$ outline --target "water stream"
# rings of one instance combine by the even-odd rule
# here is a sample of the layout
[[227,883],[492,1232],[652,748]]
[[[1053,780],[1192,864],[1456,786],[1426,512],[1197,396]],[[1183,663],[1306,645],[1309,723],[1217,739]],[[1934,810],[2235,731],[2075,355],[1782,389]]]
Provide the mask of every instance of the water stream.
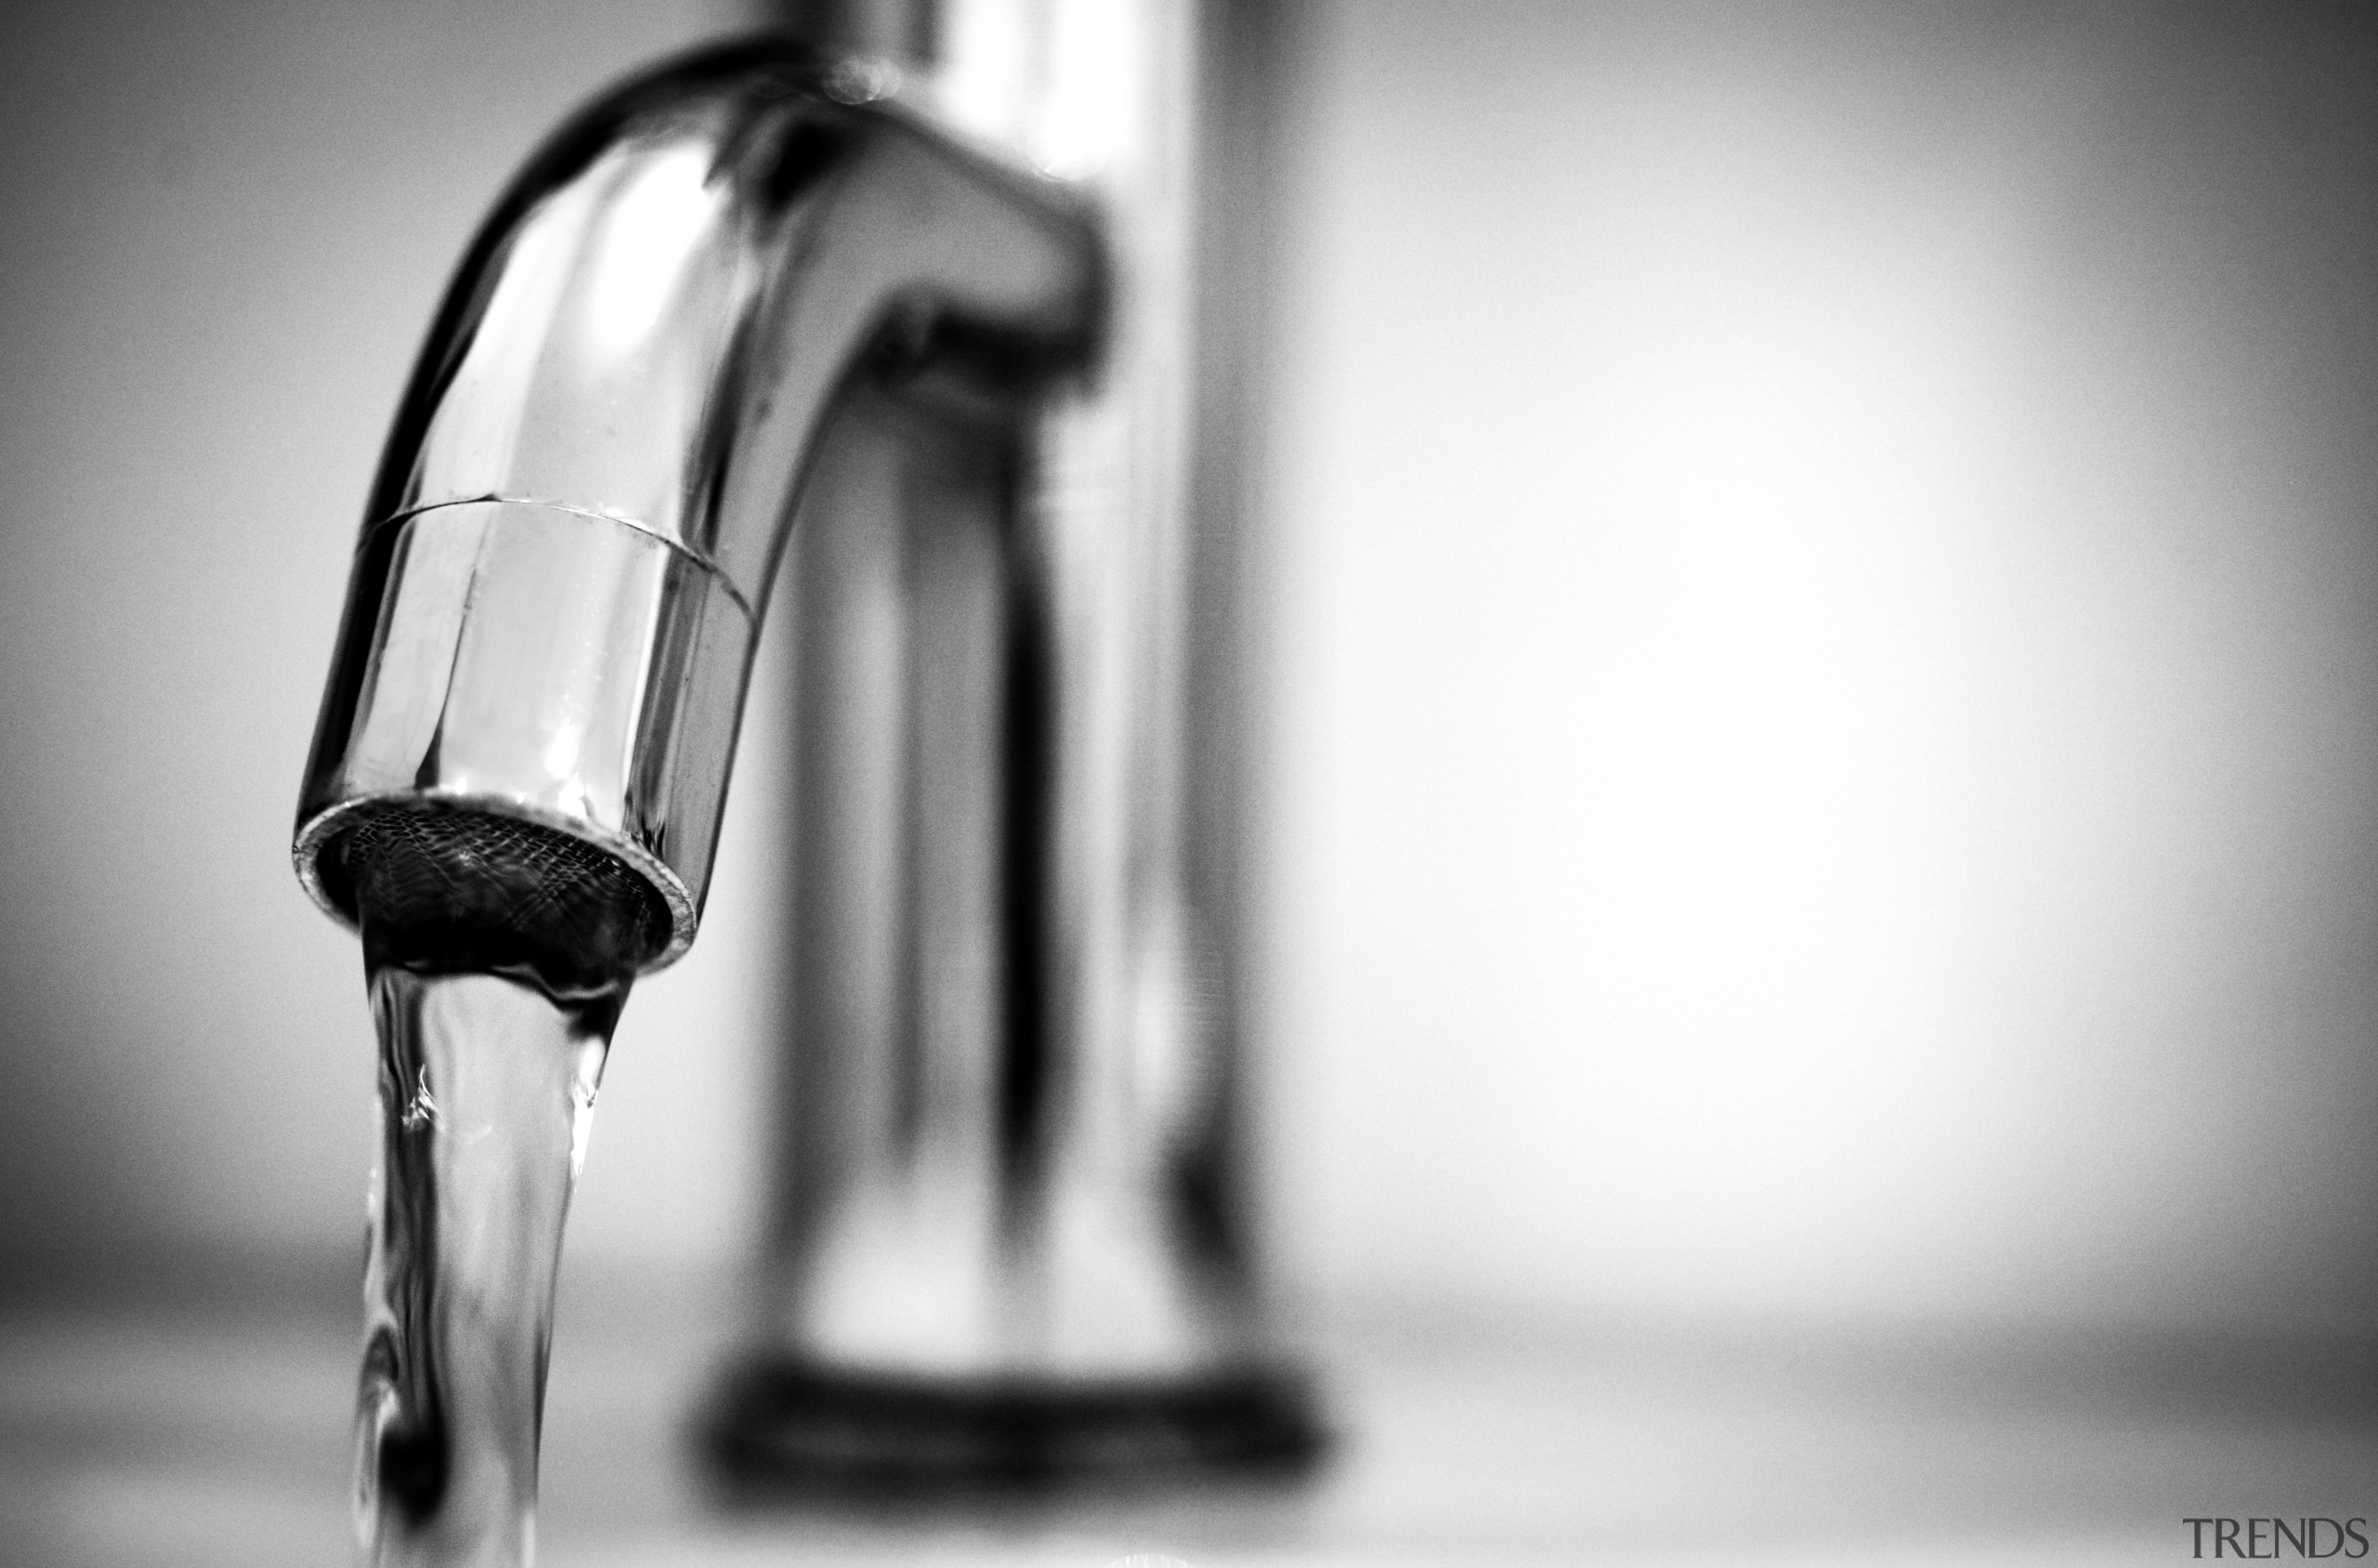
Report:
[[370,1207],[366,1339],[359,1394],[354,1505],[360,1561],[421,1568],[528,1564],[533,1552],[538,1452],[555,1274],[567,1208],[585,1148],[594,1094],[629,979],[559,993],[536,978],[454,966],[412,967],[384,941],[375,943],[366,919],[366,958],[380,1052],[381,1144]]

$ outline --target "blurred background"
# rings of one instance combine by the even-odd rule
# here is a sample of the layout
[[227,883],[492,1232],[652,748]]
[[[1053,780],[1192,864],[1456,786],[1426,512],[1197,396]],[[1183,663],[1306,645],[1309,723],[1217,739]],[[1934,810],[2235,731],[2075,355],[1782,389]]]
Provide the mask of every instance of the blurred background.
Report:
[[[1294,6],[1265,524],[1252,574],[1261,923],[1251,934],[1272,1274],[1312,1322],[1872,1324],[2373,1339],[2378,1302],[2378,30],[2351,7],[1307,2]],[[372,1053],[356,944],[307,904],[286,863],[290,819],[365,489],[408,363],[461,247],[511,168],[566,109],[630,66],[751,20],[712,3],[34,0],[0,30],[0,1291],[17,1300],[267,1274],[348,1281],[371,1150]],[[629,1008],[572,1221],[570,1275],[731,1281],[758,1216],[764,975],[777,895],[756,841],[780,787],[765,729],[747,741],[703,942]]]

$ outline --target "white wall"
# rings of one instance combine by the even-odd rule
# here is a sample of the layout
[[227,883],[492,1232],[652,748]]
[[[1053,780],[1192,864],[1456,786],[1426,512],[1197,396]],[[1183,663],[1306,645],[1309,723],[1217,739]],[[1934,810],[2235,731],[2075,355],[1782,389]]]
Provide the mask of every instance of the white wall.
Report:
[[2371,37],[2331,21],[2143,8],[1342,4],[1326,9],[1305,124],[1282,473],[1274,1033],[1294,1073],[1292,1251],[1307,1278],[1339,1289],[1692,1310],[2280,1321],[2378,1320],[2378,997],[2373,996],[2372,745],[2378,694],[2371,412]]

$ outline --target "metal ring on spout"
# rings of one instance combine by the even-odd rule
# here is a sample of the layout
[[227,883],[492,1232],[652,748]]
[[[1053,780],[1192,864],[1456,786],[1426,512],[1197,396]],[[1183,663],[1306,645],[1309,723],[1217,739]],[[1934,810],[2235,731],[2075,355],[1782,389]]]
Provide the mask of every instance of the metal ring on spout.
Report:
[[539,503],[486,501],[425,508],[374,531],[358,561],[359,600],[374,608],[365,667],[339,690],[342,735],[333,770],[307,793],[327,803],[302,820],[294,850],[301,881],[322,908],[352,924],[322,867],[323,851],[363,815],[431,804],[527,820],[592,844],[623,862],[650,886],[670,912],[670,937],[647,966],[669,963],[691,944],[699,898],[673,860],[707,866],[711,844],[686,836],[716,830],[711,800],[723,795],[754,631],[743,599],[701,558],[642,528]]

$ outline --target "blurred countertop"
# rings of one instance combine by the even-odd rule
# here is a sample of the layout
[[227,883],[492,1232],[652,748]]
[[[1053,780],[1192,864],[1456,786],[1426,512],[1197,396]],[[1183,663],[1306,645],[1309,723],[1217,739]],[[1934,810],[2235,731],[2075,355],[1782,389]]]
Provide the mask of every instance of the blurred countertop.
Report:
[[[2189,1516],[2378,1516],[2378,1362],[2366,1339],[2174,1339],[2140,1334],[1783,1331],[1608,1323],[1487,1322],[1452,1313],[1365,1311],[1326,1317],[1309,1335],[1341,1439],[1331,1464],[1310,1485],[929,1513],[732,1510],[706,1489],[684,1440],[688,1412],[728,1337],[732,1292],[594,1286],[566,1281],[549,1394],[539,1561],[552,1568],[767,1563],[1109,1564],[1131,1553],[1163,1553],[1200,1568],[1274,1563],[2167,1563],[2189,1559]],[[0,1559],[20,1565],[315,1565],[346,1562],[346,1422],[356,1332],[350,1306],[318,1290],[200,1300],[21,1305],[0,1312]]]

